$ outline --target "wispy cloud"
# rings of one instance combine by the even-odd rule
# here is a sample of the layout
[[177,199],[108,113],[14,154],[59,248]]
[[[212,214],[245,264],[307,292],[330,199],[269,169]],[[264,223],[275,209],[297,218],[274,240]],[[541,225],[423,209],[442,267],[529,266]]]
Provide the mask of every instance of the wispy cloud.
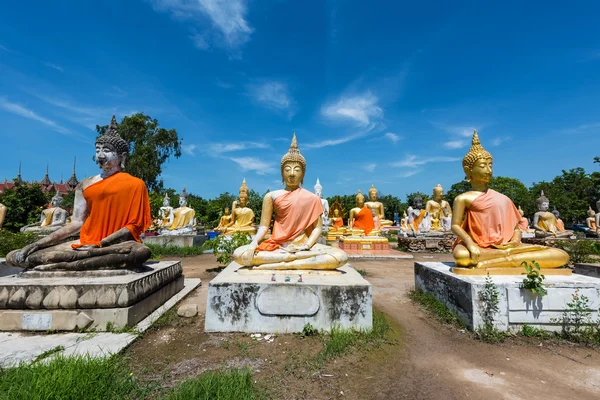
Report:
[[585,133],[591,131],[599,131],[600,129],[600,122],[598,122],[594,123],[582,124],[572,128],[568,128],[560,130],[559,133],[566,134],[578,134]]
[[397,177],[402,178],[407,178],[412,176],[423,171],[420,169],[415,169],[397,175]]
[[395,144],[401,140],[403,138],[396,133],[388,132],[384,134],[384,137],[389,140],[394,144]]
[[243,169],[246,171],[255,171],[259,175],[264,175],[274,173],[276,170],[273,165],[253,157],[229,157],[230,160],[236,163]]
[[504,137],[497,137],[492,140],[492,146],[496,146],[495,147],[500,145],[504,142],[510,140],[511,138],[510,136],[506,136]]
[[44,65],[50,68],[57,70],[57,71],[64,72],[64,69],[61,67],[55,64],[49,62],[45,62]]
[[206,149],[210,154],[217,156],[226,153],[245,150],[256,149],[266,149],[271,147],[267,143],[253,142],[237,142],[235,143],[213,143],[207,146]]
[[340,138],[334,139],[326,139],[321,141],[305,144],[301,146],[304,148],[320,148],[339,145],[345,143],[361,138],[365,137],[371,134],[375,124],[371,124],[367,129],[361,132],[351,135],[344,136]]
[[[155,11],[170,13],[175,19],[190,20],[194,22],[195,30],[201,31],[202,40],[199,40],[195,33],[191,36],[196,46],[201,49],[207,49],[209,44],[231,50],[237,50],[248,41],[253,30],[246,19],[247,11],[247,0],[151,0]],[[207,19],[213,29],[207,29],[206,24]]]
[[48,126],[57,132],[67,135],[71,135],[73,133],[71,131],[52,120],[45,118],[41,116],[35,112],[20,105],[16,103],[9,102],[6,97],[0,97],[0,108],[12,113],[28,119],[37,121]]
[[125,97],[129,94],[126,91],[115,85],[114,85],[110,88],[112,89],[108,92],[105,93],[108,95],[114,97]]
[[248,95],[255,101],[265,107],[271,109],[278,111],[286,111],[290,119],[294,114],[294,100],[289,92],[288,86],[284,83],[272,80],[259,83],[246,85]]
[[395,167],[402,167],[413,168],[430,163],[455,162],[461,159],[457,157],[446,157],[442,156],[426,157],[420,157],[416,155],[407,155],[403,160],[398,162],[390,163],[390,166]]
[[351,95],[345,95],[341,97],[335,102],[323,105],[321,109],[321,115],[331,120],[346,121],[352,122],[361,126],[367,126],[375,119],[379,119],[383,117],[383,110],[378,105],[378,98],[369,91],[364,92],[366,93]]
[[200,49],[201,50],[206,50],[210,49],[210,46],[205,36],[198,33],[195,33],[189,36],[190,38],[193,42],[196,48]]
[[373,163],[369,163],[362,166],[362,170],[363,169],[368,172],[372,173],[374,172],[377,165],[378,164]]
[[181,147],[184,153],[185,153],[191,156],[195,156],[195,150],[197,147],[197,145],[193,144],[185,145],[185,144],[181,146]]
[[450,149],[457,149],[465,147],[468,143],[468,141],[466,140],[451,140],[453,141],[448,141],[443,144],[445,148]]
[[469,139],[471,138],[475,130],[479,130],[475,126],[463,125],[452,125],[443,123],[435,122],[430,122],[431,124],[440,129],[445,131],[450,134],[451,140],[444,142],[443,146],[448,149],[457,149],[465,147],[470,143]]
[[224,89],[230,89],[234,87],[234,85],[230,83],[220,80],[222,79],[217,78],[214,83],[217,86]]

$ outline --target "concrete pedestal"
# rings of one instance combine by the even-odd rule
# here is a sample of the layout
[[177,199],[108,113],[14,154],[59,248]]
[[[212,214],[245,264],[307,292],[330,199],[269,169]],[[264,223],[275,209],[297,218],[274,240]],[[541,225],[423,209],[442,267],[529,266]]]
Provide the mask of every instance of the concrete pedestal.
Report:
[[[329,331],[335,326],[343,328],[372,329],[372,285],[347,264],[335,271],[274,271],[245,269],[233,262],[209,283],[205,327],[206,332],[249,332],[288,333],[301,332],[307,322],[317,329]],[[303,282],[298,282],[301,273]],[[286,277],[290,278],[289,282],[285,281]]]
[[[520,330],[522,325],[526,324],[549,331],[560,330],[563,313],[568,311],[567,303],[572,301],[572,297],[578,289],[578,294],[588,297],[593,320],[598,320],[598,309],[600,305],[600,279],[588,276],[574,274],[570,276],[547,276],[543,283],[548,293],[544,296],[534,295],[531,291],[520,288],[524,277],[520,275],[491,277],[499,292],[499,311],[494,319],[495,328],[502,330]],[[474,329],[484,324],[482,317],[483,304],[479,299],[479,295],[485,286],[485,276],[473,276],[457,275],[451,272],[452,263],[428,262],[415,262],[415,289],[431,294],[456,314],[467,327]]]
[[191,247],[194,246],[200,247],[208,239],[208,235],[159,235],[155,236],[150,236],[142,238],[142,243],[147,244],[162,246]]
[[410,252],[422,252],[445,253],[450,253],[452,250],[452,246],[457,237],[450,233],[443,233],[445,234],[431,235],[426,235],[415,237],[405,237],[401,235],[398,235],[398,247],[405,247]]
[[574,273],[582,275],[585,275],[597,278],[600,278],[600,263],[577,263],[576,265],[575,263],[575,268]]
[[123,270],[72,272],[40,272],[32,271],[0,278],[0,330],[30,330],[35,331],[58,330],[69,330],[91,328],[102,331],[108,328],[120,329],[126,326],[133,326],[182,289],[184,279],[180,262],[148,262],[135,271]]

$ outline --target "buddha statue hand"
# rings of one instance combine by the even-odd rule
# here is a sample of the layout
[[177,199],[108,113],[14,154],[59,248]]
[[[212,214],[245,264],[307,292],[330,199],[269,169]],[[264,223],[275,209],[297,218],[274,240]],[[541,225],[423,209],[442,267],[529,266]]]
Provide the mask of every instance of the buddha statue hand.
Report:
[[258,247],[258,243],[254,241],[252,241],[243,252],[240,256],[240,260],[242,261],[242,265],[251,265],[253,260],[256,249]]
[[[26,246],[14,253],[13,254],[14,259],[15,263],[13,264],[20,264],[24,262],[30,254],[38,250],[39,250],[39,246],[35,243],[33,243]],[[10,262],[10,257],[6,256],[8,257]]]
[[294,253],[302,251],[306,251],[310,250],[310,248],[307,244],[297,245],[292,244],[282,249],[291,253]]
[[497,245],[492,245],[494,248],[502,250],[505,250],[518,247],[519,245],[520,247],[520,242],[516,242],[512,241],[510,242],[504,243]]
[[480,249],[477,245],[473,243],[473,244],[466,246],[468,251],[469,251],[471,256],[471,259],[476,265],[479,261],[480,253]]

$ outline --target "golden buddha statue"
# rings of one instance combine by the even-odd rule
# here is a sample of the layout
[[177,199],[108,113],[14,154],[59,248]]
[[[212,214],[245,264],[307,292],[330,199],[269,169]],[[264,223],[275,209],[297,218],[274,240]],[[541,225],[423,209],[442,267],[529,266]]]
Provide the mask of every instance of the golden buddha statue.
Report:
[[331,216],[330,218],[331,224],[327,233],[327,240],[336,240],[340,236],[346,234],[346,229],[343,222],[344,213],[342,205],[336,199],[333,204],[330,208]]
[[375,229],[375,225],[373,217],[373,212],[366,205],[364,196],[359,189],[356,198],[356,207],[350,210],[348,221],[348,231],[354,236],[375,236],[381,232]]
[[564,222],[560,218],[560,214],[558,210],[554,207],[552,214],[555,216],[556,220],[556,225],[557,229],[561,232],[565,232],[565,227]]
[[249,190],[245,179],[244,179],[240,188],[238,200],[234,202],[231,223],[224,231],[224,235],[231,235],[236,232],[245,232],[251,235],[256,234],[256,229],[254,226],[254,212],[247,206]]
[[[599,199],[596,203],[596,206],[598,211],[595,216],[596,233],[600,238],[600,201]],[[0,227],[1,229],[1,225],[0,223]]]
[[165,195],[163,199],[163,206],[159,210],[159,220],[158,224],[159,228],[167,228],[171,226],[173,222],[174,218],[174,209],[170,205],[170,199],[167,193],[165,191]]
[[451,227],[452,211],[451,207],[447,201],[443,199],[444,192],[441,185],[437,184],[433,190],[433,199],[428,201],[426,204],[426,211],[429,213],[431,221],[431,230],[436,231],[450,231]]
[[60,207],[62,205],[63,199],[57,189],[56,193],[51,200],[50,206],[42,211],[39,222],[25,226],[20,229],[21,232],[38,232],[41,234],[46,234],[57,230],[66,224],[68,215],[67,211]]
[[409,223],[409,218],[407,214],[406,210],[403,211],[403,216],[401,220],[400,225],[401,231],[406,232],[410,231],[411,229]]
[[389,226],[393,226],[393,221],[385,219],[384,207],[381,202],[377,201],[378,197],[378,192],[376,188],[375,188],[373,184],[368,193],[369,195],[369,201],[365,203],[365,206],[370,209],[375,211],[375,214],[379,221],[379,223],[382,227]]
[[0,231],[2,228],[2,226],[4,222],[6,214],[6,206],[0,203]]
[[164,228],[159,231],[159,235],[189,235],[194,234],[194,229],[196,224],[195,211],[194,209],[187,206],[188,196],[185,186],[179,197],[179,207],[173,210],[173,217],[171,225]]
[[[522,262],[537,262],[543,270],[552,269],[566,265],[569,261],[569,255],[562,250],[538,245],[529,245],[521,243],[522,229],[526,229],[525,223],[512,201],[506,196],[487,187],[492,176],[492,155],[481,146],[478,135],[474,131],[471,148],[462,161],[466,178],[471,184],[471,190],[456,197],[453,208],[452,231],[459,237],[454,245],[453,256],[456,262],[453,272],[460,274],[486,274],[520,274],[525,271],[521,266]],[[570,274],[570,270],[561,270],[557,273]]]
[[548,211],[549,205],[549,201],[545,196],[542,190],[540,196],[536,201],[537,206],[539,211],[534,214],[533,224],[533,228],[535,231],[535,235],[537,238],[556,237],[569,237],[573,235],[573,231],[566,231],[563,223],[562,230],[561,230],[555,215],[551,212]]
[[[322,220],[323,208],[320,198],[306,189],[300,187],[303,181],[306,170],[306,161],[299,151],[295,133],[290,148],[281,160],[281,175],[285,188],[267,193],[263,200],[262,213],[260,225],[256,235],[249,245],[242,246],[235,250],[233,257],[238,264],[256,269],[287,270],[331,270],[343,266],[348,261],[345,251],[316,243],[322,233]],[[261,242],[268,230],[274,210],[275,220],[271,237]]]
[[587,227],[593,232],[597,233],[598,231],[598,226],[596,223],[596,214],[594,210],[593,210],[591,206],[589,206],[589,208],[587,212],[588,217],[586,220]]
[[230,226],[232,223],[232,218],[229,207],[224,208],[224,213],[222,217],[221,216],[218,226],[213,230],[220,232],[224,232],[226,228]]

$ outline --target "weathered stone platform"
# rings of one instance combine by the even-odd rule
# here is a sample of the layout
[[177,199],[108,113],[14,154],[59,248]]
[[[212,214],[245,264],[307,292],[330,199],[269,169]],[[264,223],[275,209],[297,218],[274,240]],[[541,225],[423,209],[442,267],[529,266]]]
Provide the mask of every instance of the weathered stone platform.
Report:
[[[524,324],[551,331],[560,329],[564,312],[569,312],[567,304],[578,289],[578,295],[584,295],[589,299],[592,318],[598,321],[598,308],[600,304],[600,279],[588,276],[574,274],[570,276],[547,276],[543,283],[548,293],[544,296],[534,295],[531,291],[520,288],[524,277],[520,275],[491,276],[493,281],[499,291],[499,311],[494,318],[494,324],[497,329],[516,331]],[[428,262],[415,262],[415,288],[432,295],[454,312],[467,327],[474,329],[483,325],[482,313],[483,305],[478,296],[485,287],[485,276],[456,275],[451,272],[452,263]]]
[[574,273],[582,275],[591,276],[591,277],[600,278],[600,263],[576,263],[575,266]]
[[398,235],[398,246],[406,248],[408,252],[418,252],[441,253],[450,253],[452,250],[452,246],[457,237],[452,234],[442,234],[438,236],[405,237],[401,235]]
[[[286,333],[301,332],[307,323],[318,329],[329,331],[335,326],[343,328],[372,329],[372,289],[370,284],[348,264],[334,271],[273,271],[244,269],[238,264],[233,262],[209,283],[205,327],[206,332],[249,332]],[[302,276],[302,282],[298,282],[300,272]],[[284,281],[286,277],[290,278],[289,282]],[[274,272],[275,281],[272,281]]]
[[0,330],[30,330],[35,331],[58,330],[69,330],[91,328],[102,331],[108,328],[119,329],[128,326],[133,326],[182,289],[184,279],[180,262],[148,262],[135,271],[123,270],[72,272],[40,272],[32,271],[0,278]]
[[208,239],[208,235],[198,235],[167,235],[147,236],[142,238],[142,243],[147,244],[162,246],[189,247],[195,246],[198,247],[202,245]]

